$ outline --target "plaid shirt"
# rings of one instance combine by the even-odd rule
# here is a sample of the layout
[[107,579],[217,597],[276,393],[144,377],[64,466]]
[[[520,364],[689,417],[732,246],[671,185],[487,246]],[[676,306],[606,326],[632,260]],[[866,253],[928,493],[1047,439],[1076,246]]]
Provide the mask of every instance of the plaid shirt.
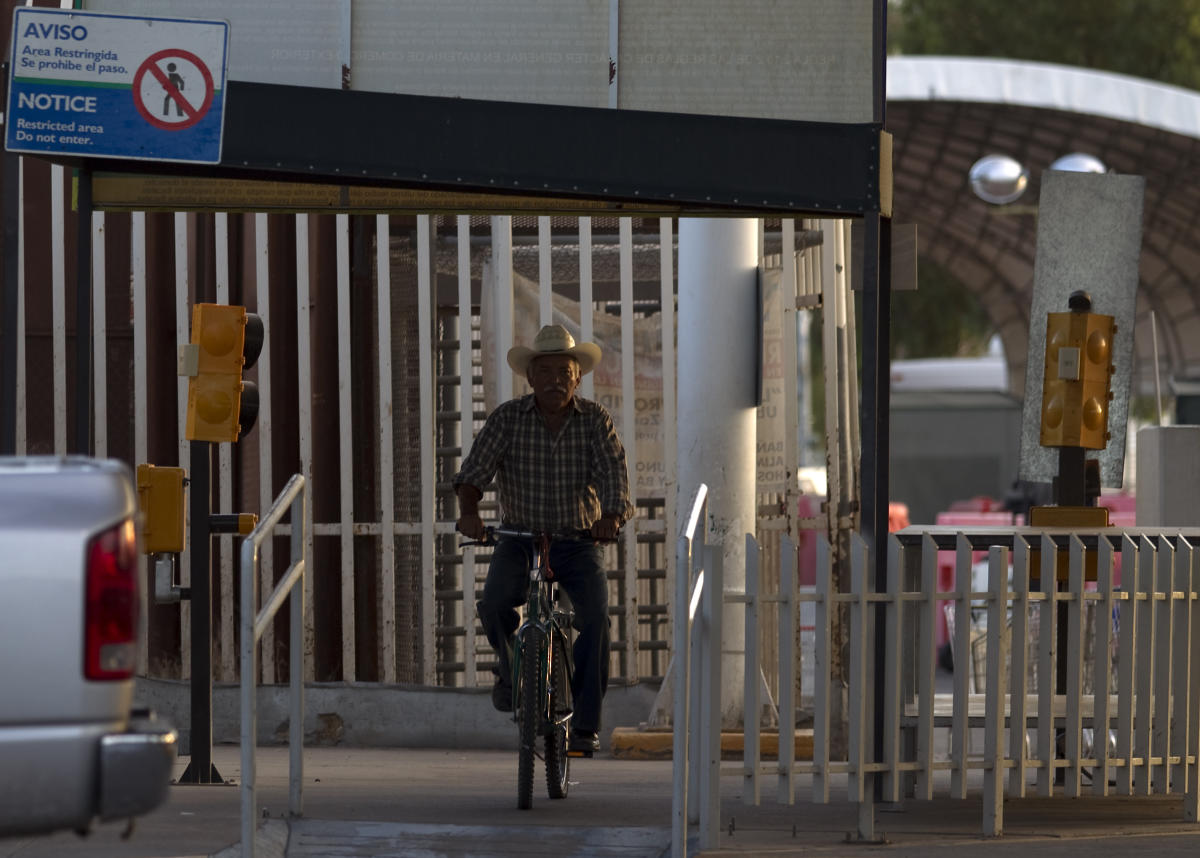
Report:
[[551,436],[531,394],[501,404],[489,417],[453,481],[455,488],[465,482],[483,491],[495,477],[504,524],[554,532],[589,528],[602,514],[618,516],[622,524],[632,517],[625,453],[611,417],[603,406],[590,400],[574,397],[565,423],[556,436]]

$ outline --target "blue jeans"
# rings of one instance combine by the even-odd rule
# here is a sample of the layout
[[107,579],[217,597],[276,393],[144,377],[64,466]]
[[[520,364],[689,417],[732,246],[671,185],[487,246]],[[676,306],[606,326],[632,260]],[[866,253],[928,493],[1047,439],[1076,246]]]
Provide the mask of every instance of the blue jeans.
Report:
[[[610,646],[610,625],[608,615],[608,587],[599,546],[587,541],[558,540],[551,544],[550,564],[555,580],[569,596],[574,610],[575,642],[573,648],[572,696],[574,701],[572,723],[575,730],[597,731],[600,726],[601,704],[608,682]],[[518,608],[527,600],[533,548],[529,541],[502,537],[493,552],[481,599],[475,606],[488,639],[498,657],[500,676],[506,680],[512,676],[508,645],[519,624]]]

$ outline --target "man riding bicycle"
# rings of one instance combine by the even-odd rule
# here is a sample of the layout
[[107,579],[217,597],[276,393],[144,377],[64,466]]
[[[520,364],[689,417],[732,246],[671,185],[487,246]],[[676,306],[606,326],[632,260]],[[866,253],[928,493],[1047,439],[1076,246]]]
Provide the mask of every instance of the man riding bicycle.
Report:
[[[539,331],[531,348],[516,346],[506,356],[512,370],[525,376],[534,392],[498,406],[480,431],[454,480],[460,511],[456,529],[471,539],[482,539],[486,532],[477,507],[484,490],[495,477],[503,525],[556,534],[586,531],[596,540],[612,540],[632,514],[625,452],[608,411],[598,403],[575,395],[581,377],[600,363],[601,349],[592,342],[576,343],[565,327],[550,324]],[[598,749],[601,705],[608,681],[610,642],[607,581],[599,545],[590,540],[559,538],[551,544],[550,562],[555,578],[571,599],[577,636],[573,649],[572,693],[575,702],[568,750],[590,752]],[[511,663],[512,640],[520,619],[516,608],[526,600],[532,547],[526,541],[502,538],[493,553],[477,613],[499,663],[491,700],[498,711],[512,710]]]

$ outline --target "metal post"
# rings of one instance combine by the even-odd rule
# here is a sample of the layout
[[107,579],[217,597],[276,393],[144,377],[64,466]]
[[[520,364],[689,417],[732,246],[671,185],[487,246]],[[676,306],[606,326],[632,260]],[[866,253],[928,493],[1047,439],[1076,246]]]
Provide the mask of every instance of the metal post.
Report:
[[[242,786],[241,791],[241,830],[242,858],[254,858],[254,838],[257,822],[256,791],[256,733],[257,715],[256,706],[257,672],[255,624],[257,609],[256,586],[259,548],[256,542],[247,544],[243,552],[243,559],[248,552],[251,561],[249,567],[241,569],[240,590],[241,605],[240,646],[241,747]],[[193,762],[197,759],[193,743]],[[193,712],[193,730],[197,721]],[[193,674],[193,688],[195,688],[195,674]]]
[[679,537],[676,549],[675,609],[673,647],[674,654],[673,749],[673,797],[672,858],[686,858],[688,825],[689,742],[690,654],[690,623],[691,541],[685,537]]
[[[20,196],[18,192],[20,180],[20,155],[6,151],[3,155],[3,242],[4,272],[3,330],[0,364],[3,368],[0,378],[0,454],[16,454],[17,388],[17,345],[19,293]],[[3,62],[0,66],[0,99],[6,99],[8,90],[9,64]],[[3,115],[8,116],[6,102]]]
[[212,761],[212,675],[210,535],[210,488],[211,444],[205,441],[190,441],[191,465],[189,477],[191,582],[191,725],[190,742],[191,760],[178,783],[202,784],[221,783],[222,779]]
[[[298,586],[293,589],[291,596],[290,616],[289,677],[291,692],[291,715],[289,727],[290,760],[289,777],[289,812],[294,816],[300,816],[302,811],[304,699],[303,694],[304,672],[304,646],[305,586]],[[303,564],[305,578],[310,575],[309,560],[307,549],[309,543],[305,531],[308,519],[306,511],[308,494],[307,489],[298,495],[292,505],[291,518],[291,562],[294,567],[298,562]]]
[[85,160],[77,171],[77,216],[76,325],[76,367],[74,451],[90,456],[93,448],[92,419],[91,307],[92,241],[91,223],[92,217],[92,170]]
[[720,751],[722,720],[720,716],[723,670],[724,570],[725,546],[718,542],[704,547],[706,579],[701,608],[704,614],[702,644],[703,653],[699,667],[702,672],[701,732],[699,742],[702,747],[700,765],[700,794],[699,845],[701,850],[716,849],[719,845],[720,813]]

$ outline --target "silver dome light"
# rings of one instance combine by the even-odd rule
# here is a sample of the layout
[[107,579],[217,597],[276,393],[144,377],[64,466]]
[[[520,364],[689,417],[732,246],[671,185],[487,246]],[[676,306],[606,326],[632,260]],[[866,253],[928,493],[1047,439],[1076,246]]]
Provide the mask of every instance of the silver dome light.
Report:
[[1089,154],[1076,152],[1065,155],[1055,160],[1048,168],[1052,170],[1091,173],[1105,173],[1109,171],[1104,163],[1094,156]]
[[1021,197],[1027,187],[1029,175],[1028,170],[1016,160],[1006,155],[996,154],[988,154],[974,163],[969,172],[969,182],[974,193],[982,200],[991,204],[1002,205],[1014,202]]

